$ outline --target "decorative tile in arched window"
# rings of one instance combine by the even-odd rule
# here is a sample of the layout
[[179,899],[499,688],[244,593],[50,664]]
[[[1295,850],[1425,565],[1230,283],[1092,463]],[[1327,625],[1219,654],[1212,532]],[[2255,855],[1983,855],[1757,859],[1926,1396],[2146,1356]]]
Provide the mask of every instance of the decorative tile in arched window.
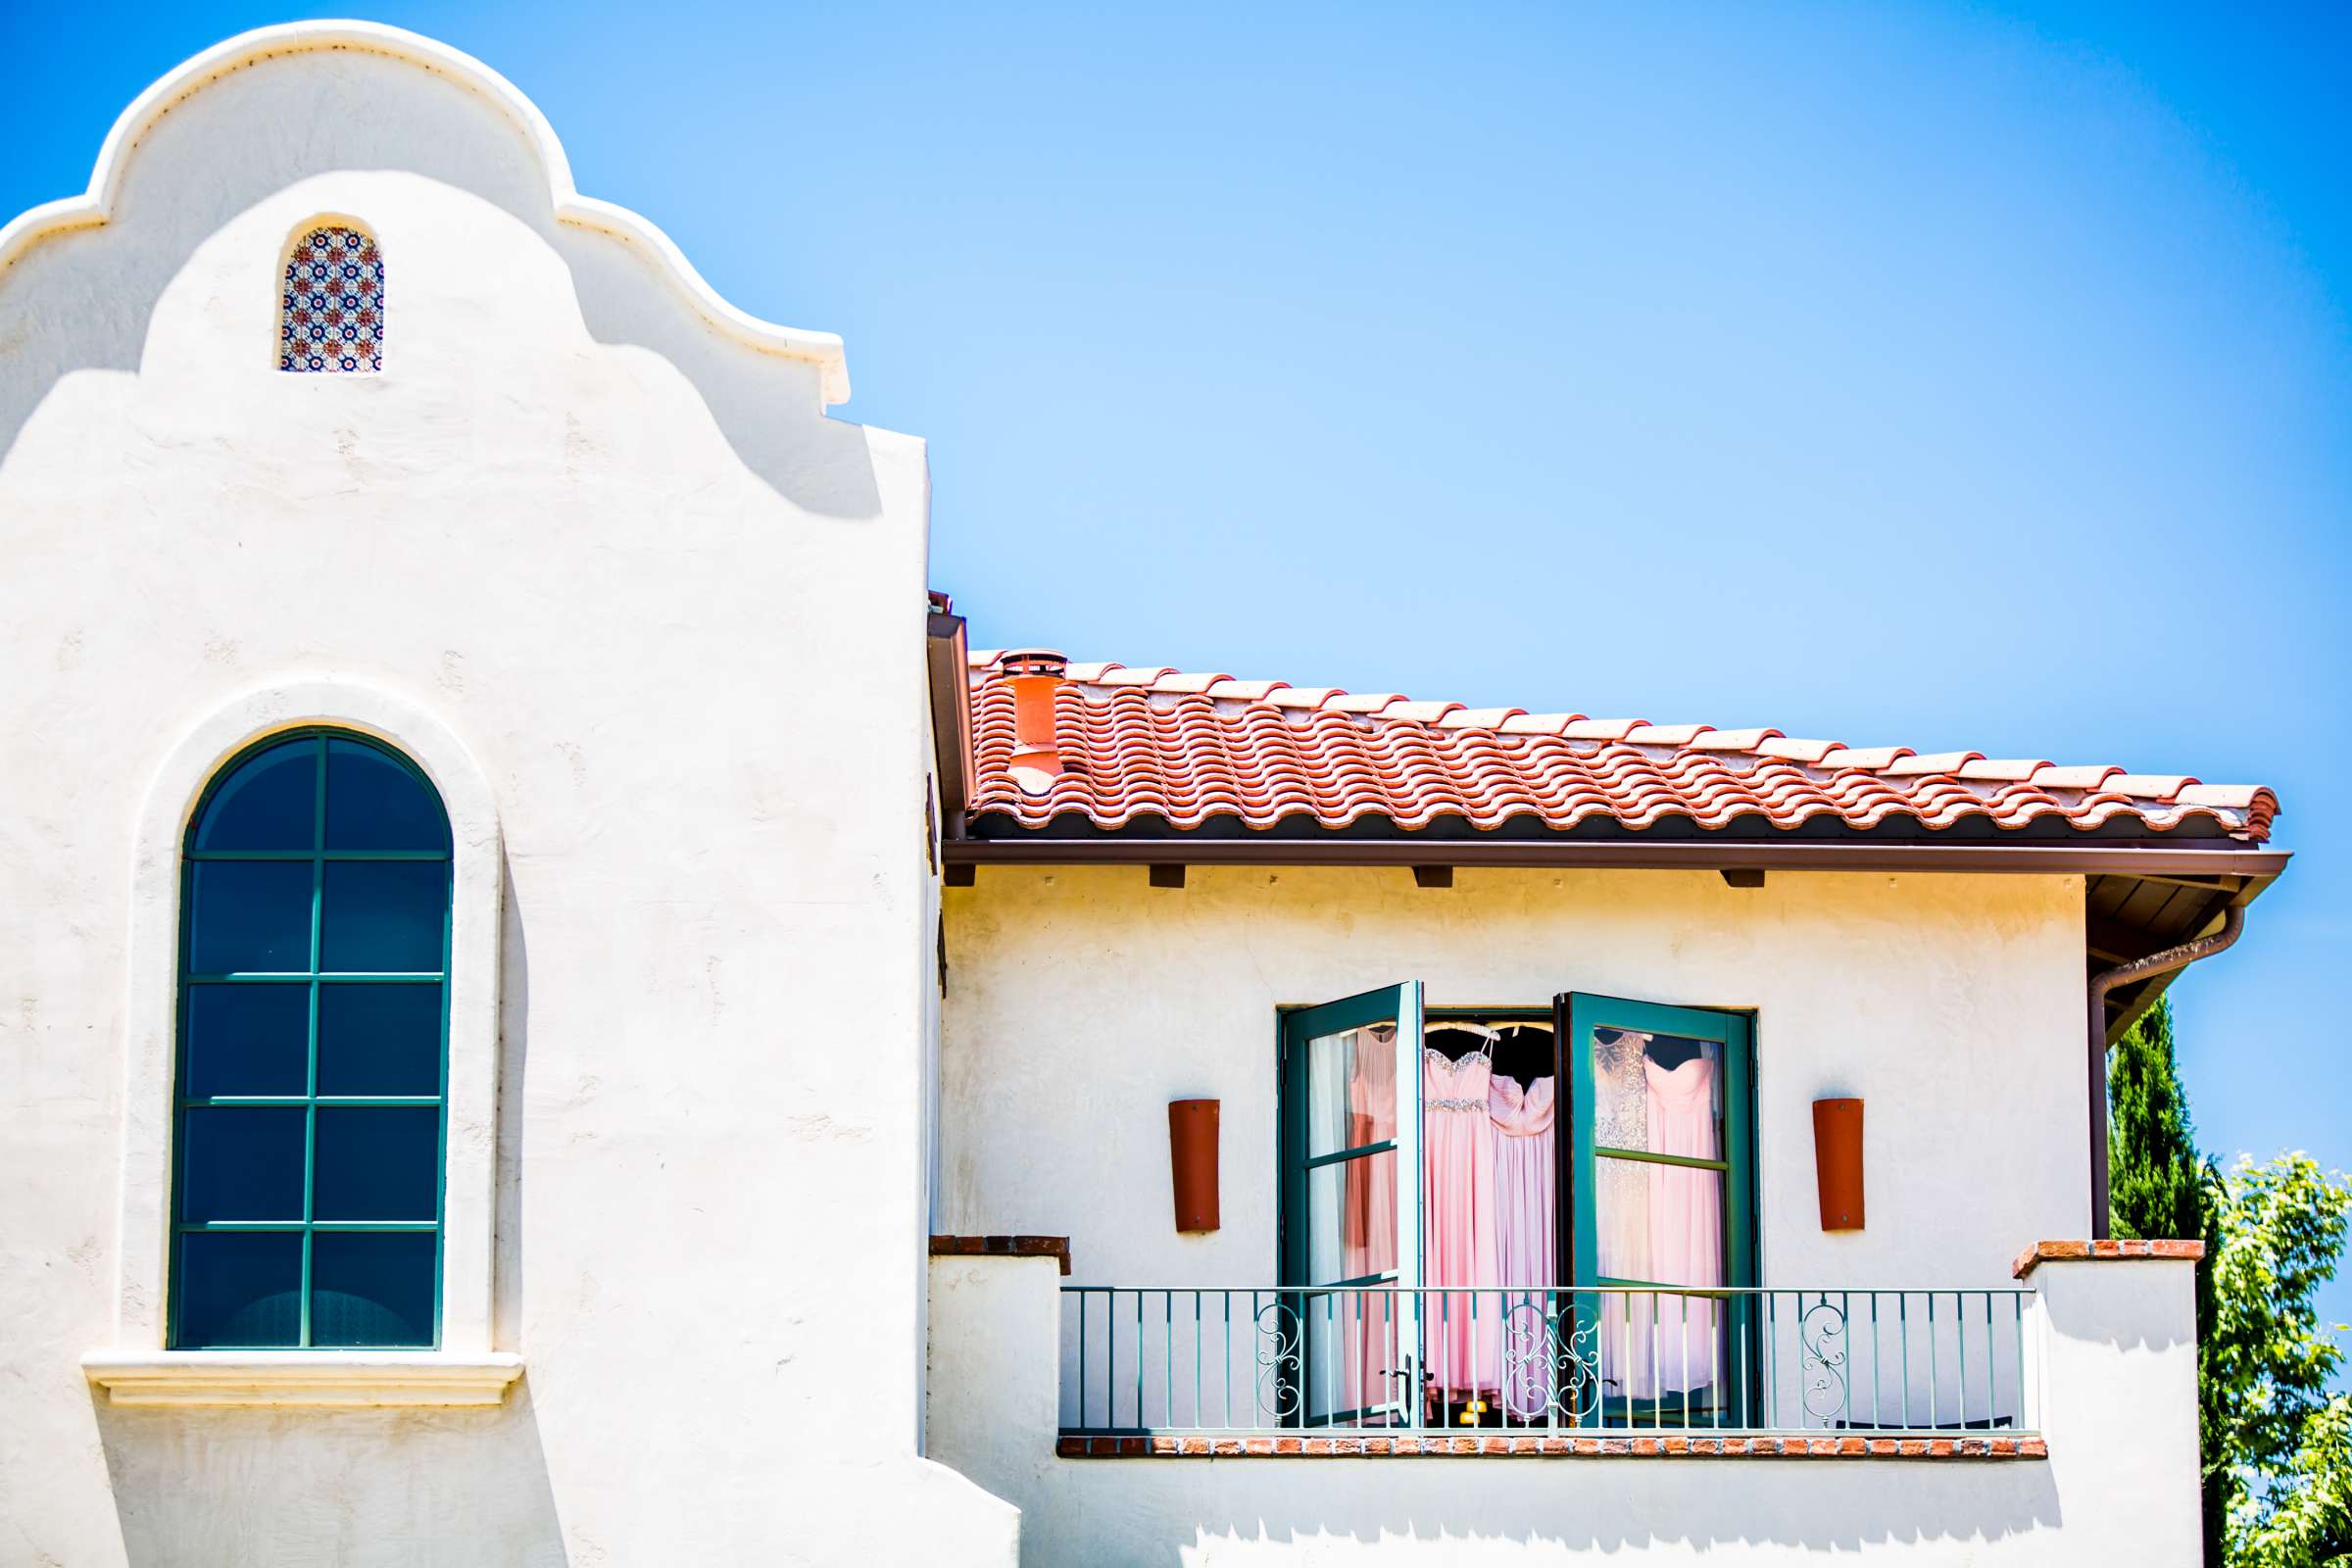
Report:
[[385,289],[384,267],[375,238],[355,226],[329,224],[308,230],[293,246],[283,270],[280,370],[327,372],[378,371],[382,369]]

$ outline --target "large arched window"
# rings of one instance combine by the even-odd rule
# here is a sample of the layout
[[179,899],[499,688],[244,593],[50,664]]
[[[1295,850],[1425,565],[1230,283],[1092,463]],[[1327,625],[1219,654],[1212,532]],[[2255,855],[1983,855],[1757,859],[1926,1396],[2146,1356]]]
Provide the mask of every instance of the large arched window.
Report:
[[408,759],[360,734],[319,728],[273,735],[230,761],[205,792],[185,837],[181,913],[169,1345],[176,1348],[431,1348],[439,1343],[452,858],[449,822],[434,787]]
[[289,249],[281,275],[281,370],[316,372],[381,371],[384,348],[385,271],[379,247],[373,235],[350,223],[323,223],[304,230]]

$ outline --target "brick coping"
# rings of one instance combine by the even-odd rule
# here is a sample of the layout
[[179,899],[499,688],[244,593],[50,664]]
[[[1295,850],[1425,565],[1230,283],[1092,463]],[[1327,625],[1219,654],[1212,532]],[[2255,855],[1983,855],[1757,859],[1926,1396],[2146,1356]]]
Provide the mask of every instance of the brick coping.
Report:
[[1058,1260],[1060,1276],[1067,1277],[1072,1273],[1068,1237],[1033,1235],[965,1236],[932,1235],[929,1239],[929,1256],[1050,1256]]
[[2113,1239],[2093,1241],[2043,1240],[2028,1246],[2013,1263],[2013,1276],[2023,1281],[2040,1263],[2048,1261],[2158,1259],[2195,1261],[2203,1258],[2205,1250],[2202,1240],[2174,1240]]
[[1897,1458],[1967,1460],[2047,1459],[2047,1441],[2039,1436],[1959,1437],[1753,1436],[1749,1437],[1649,1436],[1577,1437],[1483,1434],[1453,1436],[1315,1438],[1265,1436],[1060,1437],[1054,1450],[1060,1458],[1283,1457],[1321,1458],[1383,1457],[1605,1456],[1723,1458],[1772,1457],[1812,1459]]

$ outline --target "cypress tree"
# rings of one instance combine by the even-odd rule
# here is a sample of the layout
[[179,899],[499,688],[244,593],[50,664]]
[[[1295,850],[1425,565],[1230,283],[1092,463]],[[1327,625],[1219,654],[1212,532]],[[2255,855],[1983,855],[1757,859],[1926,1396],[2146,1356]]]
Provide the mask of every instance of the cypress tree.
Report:
[[2179,1076],[2170,1001],[2162,998],[2111,1049],[2109,1080],[2111,1103],[2110,1139],[2111,1225],[2118,1238],[2203,1239],[2207,1252],[2195,1275],[2195,1312],[2199,1350],[2199,1416],[2204,1560],[2212,1568],[2222,1565],[2230,1475],[2222,1453],[2223,1413],[2214,1407],[2219,1381],[2208,1374],[2216,1316],[2213,1270],[2219,1251],[2219,1209],[2209,1164],[2196,1149],[2185,1093]]

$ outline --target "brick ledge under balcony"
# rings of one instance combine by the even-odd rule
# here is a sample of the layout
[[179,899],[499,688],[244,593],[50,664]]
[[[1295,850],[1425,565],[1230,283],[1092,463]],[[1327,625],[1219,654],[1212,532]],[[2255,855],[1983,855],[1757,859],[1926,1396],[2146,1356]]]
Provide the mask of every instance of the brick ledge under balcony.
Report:
[[1058,1458],[1135,1458],[1569,1457],[1868,1459],[1879,1458],[1977,1460],[2047,1459],[2047,1440],[2037,1436],[1935,1438],[1651,1436],[1575,1437],[1510,1435],[1333,1438],[1189,1435],[1139,1437],[1062,1437],[1056,1441]]

